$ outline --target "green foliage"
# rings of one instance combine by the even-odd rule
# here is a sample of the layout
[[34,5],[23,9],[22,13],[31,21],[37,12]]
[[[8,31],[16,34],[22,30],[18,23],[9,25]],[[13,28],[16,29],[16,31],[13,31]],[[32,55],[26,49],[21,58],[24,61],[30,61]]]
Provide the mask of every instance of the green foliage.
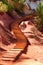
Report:
[[10,3],[6,4],[8,5],[8,12],[11,12],[13,9],[12,5]]
[[8,12],[11,12],[13,10],[13,6],[11,5],[10,0],[2,0],[3,3],[7,5],[8,9]]
[[43,2],[41,2],[38,7],[36,11],[36,15],[35,22],[36,27],[43,33]]
[[23,12],[23,8],[25,5],[24,6],[25,0],[14,0],[14,6],[15,10],[18,10],[19,12]]
[[1,0],[2,2],[8,6],[8,12],[11,12],[12,10],[16,10],[20,12],[23,12],[23,8],[24,6],[25,0],[12,0],[14,1],[10,0]]
[[14,2],[15,2],[18,3],[16,2],[20,3],[25,4],[23,3],[27,0],[14,0]]
[[7,12],[8,11],[8,7],[6,3],[5,5],[1,0],[0,2],[0,12]]
[[40,3],[36,11],[36,13],[39,17],[43,18],[43,5]]

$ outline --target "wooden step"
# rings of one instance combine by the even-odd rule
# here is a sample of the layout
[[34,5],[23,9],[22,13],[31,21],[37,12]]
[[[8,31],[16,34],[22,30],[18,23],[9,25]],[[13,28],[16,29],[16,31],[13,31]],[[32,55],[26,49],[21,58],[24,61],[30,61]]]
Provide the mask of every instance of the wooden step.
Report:
[[1,59],[4,60],[9,61],[7,60],[12,60],[19,54],[22,49],[11,49],[11,50],[4,53]]

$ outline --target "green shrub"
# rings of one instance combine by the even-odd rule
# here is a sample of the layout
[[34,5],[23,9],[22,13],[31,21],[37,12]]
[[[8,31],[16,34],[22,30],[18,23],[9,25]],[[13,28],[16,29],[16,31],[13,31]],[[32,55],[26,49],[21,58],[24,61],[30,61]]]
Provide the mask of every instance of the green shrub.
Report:
[[25,4],[24,5],[25,1],[26,0],[12,0],[14,1],[10,0],[1,0],[2,2],[8,6],[8,12],[13,11],[11,10],[16,10],[20,12],[23,12],[23,8]]
[[7,12],[8,11],[8,7],[6,3],[5,5],[1,0],[0,2],[0,12]]
[[43,34],[43,2],[41,2],[36,10],[35,22],[34,22],[39,31],[41,31]]

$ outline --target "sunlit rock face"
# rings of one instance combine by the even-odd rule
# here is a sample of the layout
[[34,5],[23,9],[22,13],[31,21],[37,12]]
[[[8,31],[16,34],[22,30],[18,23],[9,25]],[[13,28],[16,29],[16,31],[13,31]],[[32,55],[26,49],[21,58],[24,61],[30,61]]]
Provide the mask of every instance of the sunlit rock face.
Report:
[[38,45],[39,43],[39,45],[42,44],[43,44],[43,34],[41,34],[41,32],[37,30],[37,29],[33,23],[32,24],[31,20],[27,21],[22,21],[20,25],[21,30],[30,42],[32,44]]
[[[9,42],[12,41],[12,38],[10,37],[10,31],[9,30],[11,30],[11,25],[15,21],[7,13],[2,14],[2,15],[0,14],[0,42],[2,42],[3,44],[8,45],[11,44],[12,42]],[[13,38],[13,41],[14,41],[14,38]],[[12,34],[11,34],[12,37]],[[2,36],[2,39],[1,39]],[[8,29],[10,29],[8,30]],[[9,31],[9,32],[8,32]],[[0,43],[1,44],[1,43]]]

